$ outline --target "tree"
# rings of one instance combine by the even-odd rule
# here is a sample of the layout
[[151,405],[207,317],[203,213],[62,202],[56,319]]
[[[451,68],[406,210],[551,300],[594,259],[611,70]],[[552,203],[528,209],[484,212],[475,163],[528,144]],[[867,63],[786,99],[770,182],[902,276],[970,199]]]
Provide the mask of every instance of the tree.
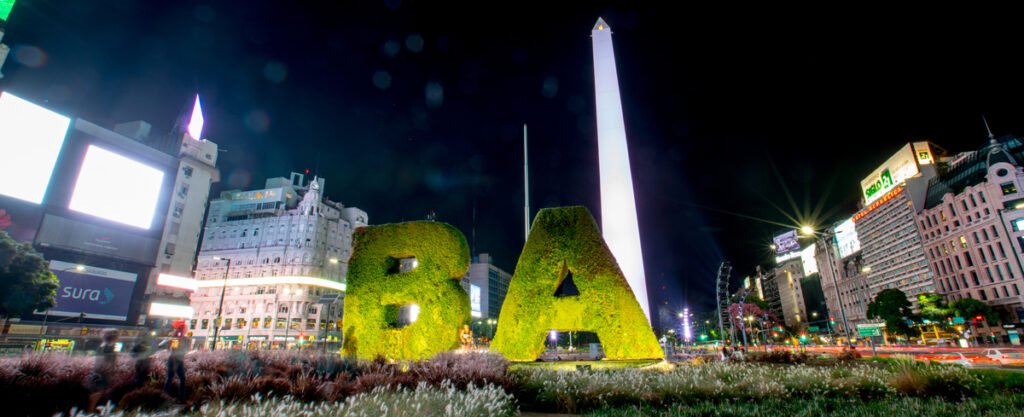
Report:
[[997,311],[986,304],[978,300],[969,298],[965,298],[953,302],[950,306],[951,310],[955,312],[958,316],[963,317],[967,320],[973,320],[976,316],[981,316],[990,323],[999,323],[999,316]]
[[59,284],[56,276],[48,270],[46,260],[27,243],[19,243],[9,236],[6,232],[0,231],[0,316],[4,316],[8,320],[13,317],[18,317],[36,310],[44,310],[53,307],[56,302],[56,294]]
[[916,336],[917,330],[907,324],[907,320],[913,317],[910,303],[902,291],[893,288],[884,290],[878,293],[875,298],[868,306],[867,317],[871,319],[880,318],[885,322],[887,331],[891,333],[904,335],[910,337]]
[[920,316],[933,321],[941,322],[951,315],[952,309],[947,306],[944,298],[938,294],[929,293],[927,294],[922,294],[918,296],[918,304],[920,308]]

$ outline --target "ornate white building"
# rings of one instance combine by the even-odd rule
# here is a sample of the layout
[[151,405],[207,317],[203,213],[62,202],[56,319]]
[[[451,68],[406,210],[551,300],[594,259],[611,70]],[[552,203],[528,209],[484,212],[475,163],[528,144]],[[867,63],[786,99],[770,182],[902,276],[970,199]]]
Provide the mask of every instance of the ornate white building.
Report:
[[[190,325],[197,344],[209,346],[216,333],[218,347],[273,348],[304,346],[338,340],[347,263],[351,255],[353,230],[367,224],[367,214],[362,210],[326,200],[322,195],[325,180],[315,178],[305,186],[303,174],[292,173],[290,178],[270,178],[264,189],[248,191],[224,191],[220,198],[211,202],[195,275],[199,287],[190,300],[195,313]],[[222,318],[221,327],[216,329],[218,311]]]

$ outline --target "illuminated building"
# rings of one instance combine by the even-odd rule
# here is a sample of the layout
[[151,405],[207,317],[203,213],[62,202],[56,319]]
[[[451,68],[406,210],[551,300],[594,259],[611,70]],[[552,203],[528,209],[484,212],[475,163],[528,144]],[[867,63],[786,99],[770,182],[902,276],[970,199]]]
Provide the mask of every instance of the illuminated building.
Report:
[[[315,178],[306,185],[304,174],[292,173],[290,178],[269,178],[263,189],[247,191],[224,191],[219,198],[210,202],[195,278],[199,288],[192,295],[191,304],[195,313],[189,324],[198,342],[208,344],[214,333],[218,311],[223,319],[217,335],[219,346],[228,347],[239,344],[252,348],[283,347],[320,340],[326,335],[336,335],[336,322],[342,314],[342,297],[348,261],[351,255],[353,230],[368,224],[365,211],[323,199],[324,178]],[[337,294],[337,302],[320,305],[323,295]]]
[[595,96],[599,157],[602,234],[610,250],[615,257],[642,310],[650,322],[651,318],[636,209],[629,154],[610,27],[599,17],[592,31],[595,83]]
[[502,305],[505,299],[511,279],[511,274],[499,268],[492,263],[492,259],[486,252],[472,257],[466,276],[459,282],[470,297],[471,317],[473,321],[473,330],[475,335],[491,337],[496,329],[493,325],[488,323],[489,319],[494,321],[498,319]]
[[[61,283],[55,308],[25,317],[23,323],[47,321],[45,328],[30,327],[32,341],[42,335],[95,339],[93,332],[107,325],[139,325],[151,317],[146,296],[150,278],[162,269],[191,271],[209,188],[216,175],[215,161],[216,143],[191,139],[149,138],[149,125],[142,121],[123,124],[109,130],[84,120],[62,116],[5,92],[0,93],[0,148],[15,149],[0,166],[0,215],[5,219],[0,227],[18,241],[29,242],[50,261],[50,267]],[[138,334],[133,328],[121,334],[127,341]],[[193,177],[185,179],[181,173],[192,166]],[[190,193],[178,193],[182,185],[192,186]],[[75,295],[86,292],[93,294],[87,299]],[[202,154],[187,149],[205,150]]]
[[[800,328],[807,322],[807,311],[801,281],[805,276],[812,274],[804,270],[804,261],[799,256],[779,262],[774,271],[774,284],[777,288],[781,305],[782,317],[787,326]],[[813,245],[808,247],[813,254]]]
[[1024,146],[1019,138],[1005,137],[997,140],[990,135],[990,142],[977,151],[963,154],[937,177],[930,181],[924,208],[916,217],[917,226],[921,229],[927,258],[936,274],[936,290],[950,301],[972,298],[1006,311],[1019,322],[1024,316],[1024,300],[1021,295],[1024,284],[1024,270],[1021,265],[1020,254],[1024,252],[1024,172],[1020,163],[1024,158]]
[[[867,321],[866,316],[867,306],[871,301],[867,278],[864,268],[860,245],[852,218],[841,222],[829,231],[834,237],[828,240],[828,246],[820,246],[814,251],[819,268],[821,286],[829,316],[835,321],[834,327],[838,330],[841,326],[841,311],[836,293],[836,283],[839,287],[839,292],[848,323],[852,327]],[[828,257],[824,250],[832,250]],[[838,275],[833,279],[834,274]]]
[[936,175],[933,146],[926,142],[907,143],[872,173],[861,181],[863,208],[853,216],[857,237],[861,245],[862,269],[867,270],[868,299],[873,299],[878,292],[886,289],[895,288],[904,292],[910,301],[916,305],[917,295],[935,292],[934,277],[925,254],[920,233],[915,221],[915,212],[923,205],[928,181]]

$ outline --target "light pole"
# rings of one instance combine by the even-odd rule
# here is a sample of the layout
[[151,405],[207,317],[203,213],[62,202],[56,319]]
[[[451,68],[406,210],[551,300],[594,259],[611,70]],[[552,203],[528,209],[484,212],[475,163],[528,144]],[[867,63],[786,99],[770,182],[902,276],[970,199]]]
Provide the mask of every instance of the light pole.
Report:
[[216,350],[216,346],[221,325],[222,317],[223,304],[226,291],[226,285],[229,275],[231,260],[230,258],[223,258],[214,256],[213,260],[226,260],[227,262],[226,270],[221,292],[217,315],[215,321],[213,339],[211,347],[211,350]]
[[825,230],[818,235],[813,228],[805,225],[801,227],[800,231],[802,235],[813,237],[817,236],[819,242],[823,245],[829,270],[833,283],[837,301],[843,322],[844,333],[848,345],[852,348],[853,344],[845,310],[841,297],[837,276],[838,272],[834,267],[834,263],[832,259],[831,247],[826,240],[826,238],[830,239],[835,235]]

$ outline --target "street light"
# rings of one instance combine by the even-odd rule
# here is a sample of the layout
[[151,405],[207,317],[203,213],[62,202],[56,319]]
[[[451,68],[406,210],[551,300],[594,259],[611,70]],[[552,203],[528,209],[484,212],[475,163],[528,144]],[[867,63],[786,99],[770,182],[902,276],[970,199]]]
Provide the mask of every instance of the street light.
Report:
[[213,260],[226,260],[227,262],[226,270],[222,287],[222,293],[221,291],[217,315],[215,321],[213,338],[213,342],[211,346],[211,350],[216,350],[216,345],[218,338],[219,330],[221,326],[223,305],[226,289],[226,285],[229,275],[231,260],[230,258],[225,258],[214,256]]
[[807,225],[805,225],[800,228],[801,233],[806,236],[810,236],[814,237],[823,245],[829,270],[831,274],[837,301],[843,322],[844,330],[848,345],[852,348],[853,346],[850,329],[842,300],[837,277],[838,273],[834,267],[834,263],[832,260],[831,246],[826,243],[826,238],[831,239],[835,234],[824,231],[820,234],[816,234],[813,228]]

